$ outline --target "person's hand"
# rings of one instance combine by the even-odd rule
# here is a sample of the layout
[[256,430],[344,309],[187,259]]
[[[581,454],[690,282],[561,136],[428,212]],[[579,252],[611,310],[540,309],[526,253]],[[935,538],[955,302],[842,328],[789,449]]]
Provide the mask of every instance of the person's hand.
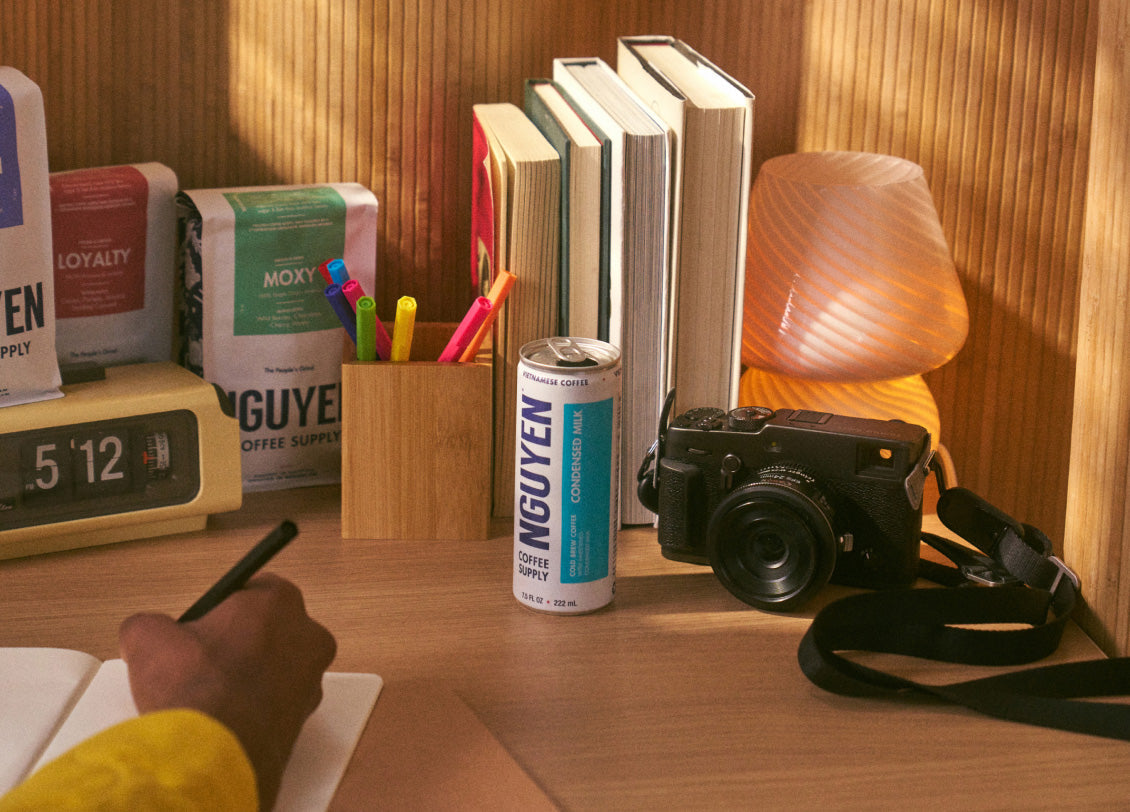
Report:
[[333,635],[307,615],[300,589],[285,579],[264,572],[251,579],[246,585],[198,620],[181,624],[162,614],[138,614],[125,619],[119,630],[120,652],[128,667],[131,690],[139,712],[186,707],[204,712],[227,726],[238,737],[256,771],[261,807],[265,810],[272,808],[286,763],[303,724],[321,700],[321,678],[337,651]]

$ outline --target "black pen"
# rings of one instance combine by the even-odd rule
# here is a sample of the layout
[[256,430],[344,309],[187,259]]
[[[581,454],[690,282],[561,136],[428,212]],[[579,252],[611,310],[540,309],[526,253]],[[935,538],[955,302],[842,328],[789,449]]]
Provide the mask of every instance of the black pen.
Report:
[[240,588],[296,535],[298,531],[296,525],[287,519],[263,539],[178,618],[178,623],[199,619]]

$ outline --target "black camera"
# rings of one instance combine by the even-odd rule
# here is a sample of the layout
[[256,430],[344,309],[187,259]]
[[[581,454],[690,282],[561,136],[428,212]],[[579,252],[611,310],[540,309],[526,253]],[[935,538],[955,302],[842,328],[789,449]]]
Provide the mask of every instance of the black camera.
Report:
[[656,440],[639,470],[639,499],[658,516],[658,539],[665,558],[712,566],[720,581],[739,599],[764,610],[787,611],[801,607],[827,582],[878,589],[908,586],[917,578],[924,486],[932,454],[929,434],[923,427],[903,422],[846,417],[817,411],[743,407],[727,412],[718,408],[694,408],[668,421],[674,393],[665,402]]

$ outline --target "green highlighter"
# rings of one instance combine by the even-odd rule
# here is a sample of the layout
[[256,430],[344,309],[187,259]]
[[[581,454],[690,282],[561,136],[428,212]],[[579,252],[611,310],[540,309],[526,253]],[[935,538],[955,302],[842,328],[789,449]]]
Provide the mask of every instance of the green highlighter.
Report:
[[361,296],[356,303],[356,349],[358,361],[376,361],[376,317],[375,300],[370,296]]

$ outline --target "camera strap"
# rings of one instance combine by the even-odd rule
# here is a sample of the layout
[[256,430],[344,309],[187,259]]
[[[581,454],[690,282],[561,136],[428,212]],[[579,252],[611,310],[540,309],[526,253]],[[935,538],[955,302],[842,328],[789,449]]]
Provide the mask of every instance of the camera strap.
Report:
[[[1016,522],[966,489],[949,488],[939,498],[938,515],[945,525],[973,545],[975,550],[930,533],[922,539],[955,563],[954,569],[924,560],[923,575],[947,587],[880,591],[841,598],[820,610],[801,642],[797,656],[802,671],[815,685],[834,693],[851,696],[927,695],[1002,719],[1130,741],[1130,706],[1084,699],[1130,695],[1130,658],[1112,658],[1032,668],[948,685],[923,684],[849,660],[838,653],[848,651],[898,654],[956,663],[998,666],[1030,664],[1054,652],[1078,599],[1079,579],[1054,555],[1049,539],[1035,527]],[[969,628],[990,624],[999,628]]]

